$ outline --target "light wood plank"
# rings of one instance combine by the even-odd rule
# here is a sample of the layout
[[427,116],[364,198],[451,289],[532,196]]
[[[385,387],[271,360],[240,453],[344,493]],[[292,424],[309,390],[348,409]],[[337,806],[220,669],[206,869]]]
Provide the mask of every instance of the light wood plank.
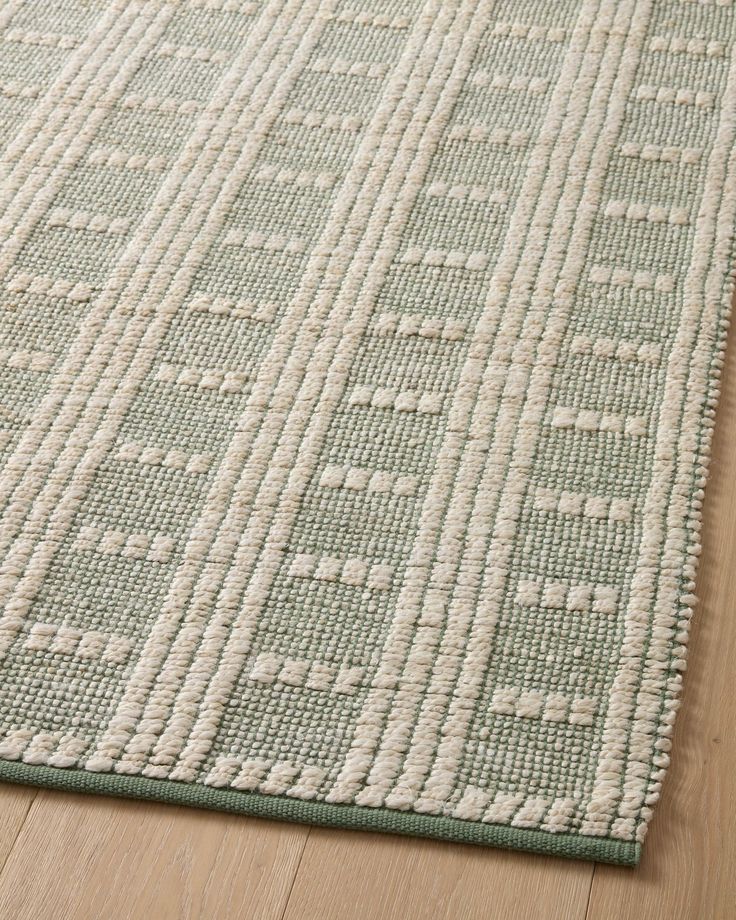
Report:
[[19,834],[37,792],[36,788],[19,786],[11,784],[0,784],[0,872],[5,863]]
[[736,695],[734,691],[734,662],[736,658],[736,335],[731,335],[722,381],[722,395],[717,415],[710,476],[704,504],[703,545],[697,593],[701,600],[695,614],[683,698],[673,740],[673,758],[638,868],[635,873],[597,866],[587,920],[712,920],[725,920],[736,917],[736,737]]
[[314,829],[310,835],[283,920],[461,920],[583,920],[585,914],[593,866],[589,863],[522,854],[488,848],[375,834]]
[[38,794],[0,878],[0,917],[16,920],[194,920],[233,918],[280,920],[309,830],[305,827],[154,803],[43,791]]

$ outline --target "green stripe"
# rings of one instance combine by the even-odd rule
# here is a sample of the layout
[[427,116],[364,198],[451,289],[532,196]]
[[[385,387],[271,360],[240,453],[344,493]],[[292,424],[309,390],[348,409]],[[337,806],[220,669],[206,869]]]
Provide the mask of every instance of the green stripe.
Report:
[[550,855],[630,866],[639,864],[641,844],[605,837],[589,837],[461,820],[456,818],[350,805],[336,805],[315,801],[303,801],[287,797],[134,776],[98,773],[75,769],[65,769],[0,760],[0,780],[66,791],[134,798],[195,807],[276,820],[331,827],[407,835],[526,851]]

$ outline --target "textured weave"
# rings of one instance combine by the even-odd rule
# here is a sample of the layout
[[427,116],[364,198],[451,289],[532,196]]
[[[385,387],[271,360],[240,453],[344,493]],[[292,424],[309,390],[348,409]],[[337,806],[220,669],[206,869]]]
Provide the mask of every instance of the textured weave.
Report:
[[736,202],[736,4],[731,0],[143,0],[4,0],[0,5],[0,124],[3,174],[0,225],[0,510],[0,778],[336,825],[387,830],[634,863],[666,770],[692,607],[701,502],[730,290]]

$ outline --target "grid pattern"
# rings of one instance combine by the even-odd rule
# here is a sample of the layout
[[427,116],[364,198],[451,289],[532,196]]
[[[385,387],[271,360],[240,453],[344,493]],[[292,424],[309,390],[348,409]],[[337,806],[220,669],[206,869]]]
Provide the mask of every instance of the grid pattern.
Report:
[[0,7],[0,125],[3,168],[0,265],[2,416],[0,423],[0,775],[25,781],[157,797],[339,825],[365,826],[635,862],[666,770],[692,609],[701,503],[730,290],[736,202],[736,5],[730,0],[288,0],[64,0],[56,5],[7,0]]

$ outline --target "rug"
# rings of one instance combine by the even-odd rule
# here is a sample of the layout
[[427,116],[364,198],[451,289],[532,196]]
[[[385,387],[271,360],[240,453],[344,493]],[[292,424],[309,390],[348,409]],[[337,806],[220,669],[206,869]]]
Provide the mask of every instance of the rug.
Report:
[[302,822],[412,834],[627,864],[636,863],[668,763],[691,617],[702,499],[731,290],[736,199],[736,6],[729,0],[93,0],[6,0],[0,7],[0,94],[3,168],[0,267],[1,473],[0,778],[7,781],[172,802]]

